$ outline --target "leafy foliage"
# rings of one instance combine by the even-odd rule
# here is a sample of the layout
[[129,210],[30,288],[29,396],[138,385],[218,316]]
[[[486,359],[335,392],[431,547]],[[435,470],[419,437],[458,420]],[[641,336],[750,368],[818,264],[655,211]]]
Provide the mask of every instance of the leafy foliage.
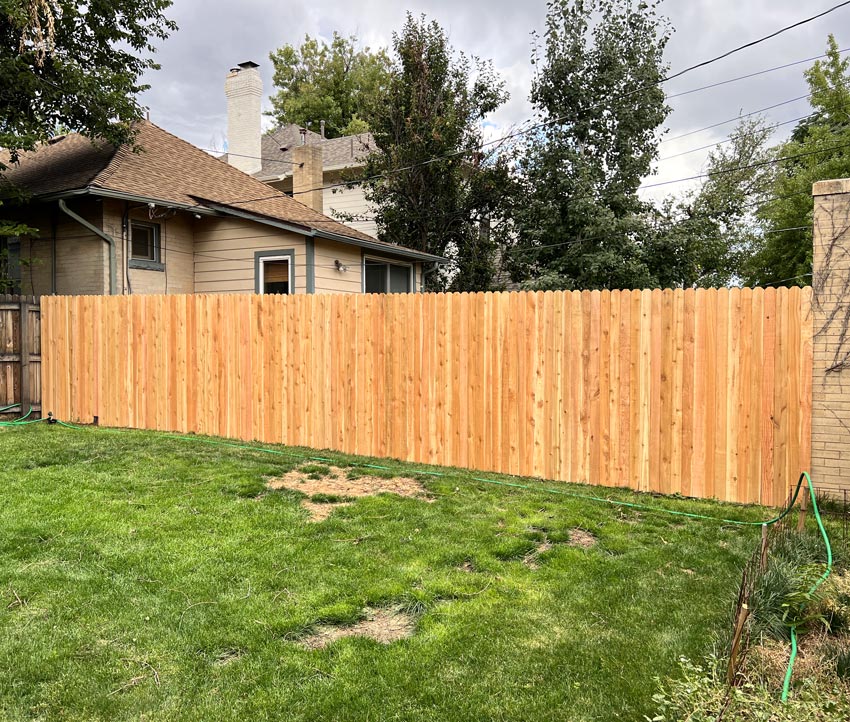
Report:
[[484,290],[492,285],[494,273],[494,248],[508,228],[500,209],[511,194],[512,179],[508,162],[497,148],[481,153],[482,138],[481,121],[508,99],[503,84],[489,63],[454,52],[440,24],[408,15],[402,32],[394,35],[394,61],[388,86],[370,107],[368,119],[378,151],[369,156],[364,173],[367,199],[374,204],[379,238],[449,258],[454,262],[450,274],[430,273],[425,282],[431,290]]
[[730,687],[726,684],[717,659],[712,657],[705,666],[681,658],[681,677],[666,681],[657,680],[662,690],[653,696],[657,711],[655,715],[643,719],[653,722],[672,722],[678,720],[693,722],[715,722],[721,718],[740,722],[797,722],[804,720],[815,722],[844,722],[850,714],[850,702],[840,684],[819,680],[806,680],[789,701],[783,703],[773,691],[761,685],[746,683],[738,687]]
[[765,201],[773,179],[773,171],[769,163],[774,153],[766,146],[772,131],[763,117],[742,121],[730,136],[730,144],[712,151],[707,160],[705,173],[709,177],[700,188],[677,199],[669,197],[662,203],[657,213],[657,229],[661,238],[652,247],[663,252],[657,259],[657,264],[667,263],[669,285],[709,287],[727,285],[740,281],[741,270],[758,242],[759,230],[753,211],[755,206]]
[[21,150],[30,150],[62,128],[120,144],[132,137],[132,122],[142,117],[143,110],[136,98],[147,86],[139,82],[143,72],[159,67],[150,56],[154,51],[153,40],[166,38],[176,26],[162,14],[171,4],[170,0],[101,0],[95,3],[81,3],[68,0],[0,0],[0,95],[3,111],[0,115],[0,146],[10,151],[12,163]]
[[512,273],[537,288],[626,288],[664,284],[666,248],[653,248],[654,235],[646,218],[648,207],[636,194],[657,153],[658,129],[669,112],[662,89],[658,85],[666,68],[661,57],[670,33],[668,22],[657,14],[656,5],[628,0],[549,0],[544,39],[535,46],[532,62],[538,67],[530,95],[541,126],[527,142],[520,162],[525,203],[518,205],[519,240]]
[[306,127],[317,124],[323,119],[326,123],[326,135],[331,138],[364,132],[369,129],[365,119],[365,107],[370,100],[385,89],[388,82],[390,63],[388,55],[383,49],[374,52],[367,48],[358,49],[356,36],[345,38],[335,32],[330,44],[308,36],[299,47],[288,44],[270,54],[274,69],[274,83],[278,90],[271,98],[275,117],[279,124],[293,123]]
[[850,176],[850,65],[850,59],[842,59],[834,36],[829,35],[826,59],[817,61],[805,73],[811,94],[812,115],[798,125],[789,141],[777,147],[775,151],[778,158],[789,158],[778,165],[771,190],[774,199],[758,213],[767,233],[745,269],[745,278],[748,284],[768,284],[788,279],[800,285],[808,284],[812,266],[812,218],[813,210],[812,185],[817,181]]

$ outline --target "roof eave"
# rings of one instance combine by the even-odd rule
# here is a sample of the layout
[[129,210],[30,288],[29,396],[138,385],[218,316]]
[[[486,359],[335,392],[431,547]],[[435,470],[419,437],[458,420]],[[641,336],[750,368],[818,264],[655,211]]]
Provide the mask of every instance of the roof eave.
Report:
[[399,246],[389,246],[378,241],[370,242],[365,240],[306,226],[301,226],[281,221],[240,209],[236,209],[209,201],[204,201],[207,206],[221,213],[242,218],[303,235],[325,239],[369,249],[389,255],[394,255],[417,261],[440,263],[446,263],[447,259],[435,255],[417,251]]
[[217,213],[204,206],[195,204],[188,204],[166,199],[145,196],[91,186],[85,188],[68,190],[36,196],[32,199],[39,201],[49,201],[85,195],[149,204],[197,213],[203,215],[217,215]]

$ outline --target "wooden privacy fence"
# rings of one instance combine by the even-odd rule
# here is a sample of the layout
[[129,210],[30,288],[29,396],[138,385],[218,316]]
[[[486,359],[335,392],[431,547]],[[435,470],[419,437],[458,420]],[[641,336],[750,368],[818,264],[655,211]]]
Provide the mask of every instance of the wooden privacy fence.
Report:
[[43,299],[43,376],[45,407],[62,419],[115,426],[193,432],[499,472],[747,502],[782,503],[790,483],[810,461],[812,332],[810,288],[378,295],[49,297]]
[[0,294],[0,409],[16,404],[19,408],[8,410],[14,413],[22,409],[25,414],[31,405],[36,413],[40,410],[41,387],[40,356],[41,347],[40,312],[38,300],[31,296],[17,296]]

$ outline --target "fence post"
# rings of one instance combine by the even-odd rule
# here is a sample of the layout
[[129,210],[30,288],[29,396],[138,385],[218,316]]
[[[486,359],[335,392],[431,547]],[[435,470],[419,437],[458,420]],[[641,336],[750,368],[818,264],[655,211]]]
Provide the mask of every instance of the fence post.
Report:
[[28,297],[21,295],[19,306],[20,311],[19,328],[20,376],[20,404],[21,414],[25,414],[31,404],[30,383],[30,370],[29,363],[30,359],[29,334],[28,326],[30,305]]
[[839,498],[844,489],[850,488],[850,179],[839,179],[814,183],[812,310],[813,332],[811,474],[819,487]]

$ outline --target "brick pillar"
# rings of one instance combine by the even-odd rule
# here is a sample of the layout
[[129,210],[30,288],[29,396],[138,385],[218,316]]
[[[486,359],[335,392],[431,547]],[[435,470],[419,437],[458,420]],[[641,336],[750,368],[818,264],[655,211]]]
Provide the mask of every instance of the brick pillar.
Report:
[[295,199],[317,211],[323,214],[323,151],[321,145],[301,145],[295,147],[293,151],[293,193]]
[[838,494],[850,488],[850,179],[820,181],[813,186],[814,205],[813,226],[813,373],[812,396],[812,479],[815,486]]

